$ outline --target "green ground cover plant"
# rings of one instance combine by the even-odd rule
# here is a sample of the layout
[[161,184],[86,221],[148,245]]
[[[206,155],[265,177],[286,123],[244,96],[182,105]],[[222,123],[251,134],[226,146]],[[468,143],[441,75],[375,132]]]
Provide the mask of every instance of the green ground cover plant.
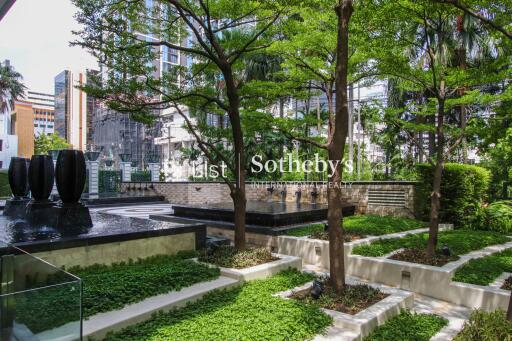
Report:
[[504,311],[499,310],[492,312],[487,312],[480,310],[474,310],[472,313],[468,321],[464,325],[462,330],[454,339],[454,341],[512,341],[512,323],[506,319],[506,315]]
[[[507,243],[511,239],[499,233],[488,231],[460,230],[454,230],[452,231],[443,231],[439,233],[438,240],[438,247],[448,246],[454,255],[462,255],[491,245]],[[420,234],[411,234],[401,238],[381,239],[368,245],[361,245],[354,248],[352,252],[353,254],[372,257],[380,257],[390,253],[398,249],[405,248],[423,249],[427,247],[428,233],[422,233]]]
[[480,258],[472,259],[456,270],[453,279],[455,281],[481,285],[487,285],[491,283],[504,272],[512,272],[512,249],[507,249],[507,250]]
[[324,331],[332,322],[331,318],[320,311],[319,307],[292,300],[287,300],[272,295],[278,292],[287,290],[312,280],[315,276],[293,270],[288,270],[267,279],[248,282],[237,288],[221,291],[215,291],[208,294],[201,300],[185,307],[171,312],[158,314],[148,321],[129,327],[118,333],[108,335],[106,339],[110,341],[143,340],[185,340],[189,341],[200,340],[299,340],[310,339],[315,335]]
[[[180,290],[196,283],[216,279],[220,274],[220,270],[188,259],[181,255],[173,256],[162,255],[140,260],[108,265],[95,265],[83,268],[77,267],[70,268],[68,271],[81,278],[83,282],[82,305],[84,318],[100,313],[119,309],[128,304],[135,303],[156,295]],[[77,313],[78,308],[76,291],[66,290],[57,287],[51,290],[40,290],[20,298],[17,302],[17,321],[25,324],[35,333],[62,325],[68,322],[77,320]]]
[[447,320],[439,316],[427,314],[416,314],[404,309],[400,314],[390,319],[383,325],[377,328],[364,338],[364,341],[390,341],[403,340],[428,341],[444,327],[448,324]]
[[252,248],[241,251],[237,251],[234,247],[224,245],[219,247],[210,254],[207,250],[198,257],[199,261],[213,264],[221,267],[234,268],[240,269],[254,266],[265,263],[271,262],[278,259],[273,257],[270,251],[266,248]]
[[[418,220],[400,217],[388,216],[366,215],[357,215],[344,218],[343,223],[344,229],[347,234],[363,236],[371,235],[376,236],[406,231],[426,227],[426,223]],[[324,228],[324,224],[312,224],[307,226],[287,231],[287,235],[294,236],[309,236],[319,232],[323,232]]]

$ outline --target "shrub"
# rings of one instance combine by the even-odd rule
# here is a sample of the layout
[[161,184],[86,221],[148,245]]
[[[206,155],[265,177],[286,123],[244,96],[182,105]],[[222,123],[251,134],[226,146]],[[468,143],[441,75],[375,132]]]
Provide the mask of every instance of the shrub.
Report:
[[119,192],[120,190],[121,175],[121,171],[113,170],[100,170],[98,175],[99,179],[99,193],[112,192]]
[[[477,227],[481,225],[481,208],[484,201],[489,186],[490,176],[489,171],[481,167],[471,165],[453,164],[449,163],[445,165],[442,178],[441,193],[441,200],[440,221],[443,222],[453,223],[456,227]],[[415,213],[418,218],[424,220],[428,220],[430,211],[430,201],[432,189],[433,173],[433,166],[426,164],[421,164],[417,166],[420,183],[416,186],[415,205]]]
[[478,341],[482,340],[495,341],[512,341],[512,322],[506,320],[506,316],[503,311],[499,310],[490,313],[480,310],[474,310],[468,321],[464,325],[462,330],[454,339],[454,341]]
[[0,171],[0,198],[4,198],[9,197],[12,195],[8,180],[8,175],[7,171]]
[[149,171],[136,171],[131,173],[131,181],[134,182],[147,182],[151,181],[151,172]]
[[512,201],[499,201],[491,204],[484,209],[482,229],[486,229],[502,233],[508,234],[512,232]]

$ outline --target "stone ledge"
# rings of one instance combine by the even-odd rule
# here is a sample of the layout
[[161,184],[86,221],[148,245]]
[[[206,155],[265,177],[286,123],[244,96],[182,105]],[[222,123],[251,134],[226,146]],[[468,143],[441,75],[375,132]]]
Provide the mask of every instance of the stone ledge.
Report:
[[[353,333],[342,333],[338,337],[349,338],[352,340],[361,340],[377,327],[385,323],[388,319],[399,314],[402,309],[411,308],[414,302],[414,294],[403,290],[388,287],[372,283],[369,285],[380,290],[389,296],[360,312],[354,315],[349,314],[327,309],[322,309],[325,313],[333,318],[333,325],[328,331],[328,335],[333,333],[336,330],[343,332],[347,330]],[[299,287],[276,294],[278,296],[288,299],[294,292],[306,289],[311,287],[312,281]],[[368,284],[347,277],[346,282],[351,285],[360,284]],[[332,339],[336,339],[334,334]],[[325,336],[319,336],[320,339]]]

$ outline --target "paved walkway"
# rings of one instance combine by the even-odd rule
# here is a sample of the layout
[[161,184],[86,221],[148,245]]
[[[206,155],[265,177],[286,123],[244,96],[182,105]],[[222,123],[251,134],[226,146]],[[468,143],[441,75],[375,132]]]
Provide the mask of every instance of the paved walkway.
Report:
[[153,204],[137,205],[121,206],[117,207],[99,208],[91,208],[90,210],[95,212],[99,212],[118,215],[129,217],[143,218],[148,219],[149,215],[158,214],[172,214],[172,208],[171,204]]

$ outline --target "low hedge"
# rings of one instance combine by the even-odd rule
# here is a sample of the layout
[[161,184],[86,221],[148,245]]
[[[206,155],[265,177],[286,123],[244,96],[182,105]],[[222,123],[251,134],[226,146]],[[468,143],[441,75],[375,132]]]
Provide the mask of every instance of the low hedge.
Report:
[[[484,168],[472,165],[447,163],[444,168],[442,177],[441,190],[441,199],[440,222],[452,223],[457,227],[477,227],[481,225],[482,221],[482,212],[481,208],[486,198],[490,180],[490,172]],[[428,221],[431,207],[431,197],[434,168],[428,164],[416,165],[419,177],[419,183],[416,187],[415,196],[415,213],[418,219]]]

